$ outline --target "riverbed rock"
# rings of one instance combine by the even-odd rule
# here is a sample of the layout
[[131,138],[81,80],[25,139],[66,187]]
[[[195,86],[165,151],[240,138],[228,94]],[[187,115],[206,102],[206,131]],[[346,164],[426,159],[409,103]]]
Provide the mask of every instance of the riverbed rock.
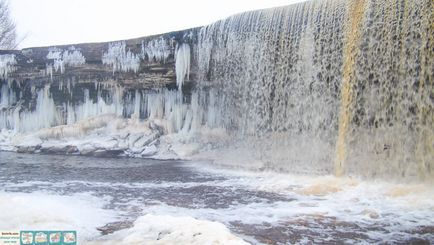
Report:
[[40,153],[55,154],[72,154],[77,153],[79,152],[77,146],[69,145],[62,145],[54,146],[55,145],[46,147],[42,146],[40,150],[42,152]]

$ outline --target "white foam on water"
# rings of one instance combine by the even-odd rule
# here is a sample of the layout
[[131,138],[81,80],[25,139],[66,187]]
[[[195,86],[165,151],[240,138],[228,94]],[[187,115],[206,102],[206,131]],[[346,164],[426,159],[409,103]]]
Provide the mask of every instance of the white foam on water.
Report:
[[191,217],[183,216],[155,215],[148,214],[141,217],[136,220],[133,227],[129,229],[119,231],[100,240],[94,241],[88,244],[193,244],[217,244],[240,245],[249,244],[235,236],[221,223],[195,219]]
[[75,194],[71,196],[60,196],[43,193],[12,193],[0,192],[0,222],[0,230],[76,230],[79,244],[80,243],[101,235],[96,228],[116,220],[116,214],[112,211],[102,209],[107,200],[97,198],[85,193],[81,194]]
[[[44,193],[12,193],[0,192],[0,209],[9,211],[0,213],[0,221],[8,221],[0,223],[0,230],[76,230],[78,235],[79,243],[84,244],[234,244],[249,244],[234,235],[222,223],[196,219],[188,216],[172,215],[156,215],[148,214],[138,218],[134,223],[133,227],[118,231],[110,235],[102,236],[96,228],[118,220],[119,211],[103,210],[103,206],[108,202],[107,198],[98,198],[86,193],[69,196],[61,196]],[[22,187],[52,183],[40,181],[35,181],[17,184],[8,184],[9,187]],[[66,187],[73,182],[54,184],[58,187]],[[79,182],[83,183],[94,185],[88,182]],[[103,182],[99,184],[106,186]]]
[[[232,242],[233,235],[223,226],[231,228],[234,223],[257,226],[267,223],[272,227],[286,227],[293,230],[302,229],[321,235],[321,241],[334,238],[329,229],[334,223],[345,222],[349,224],[356,224],[359,228],[344,226],[340,228],[344,232],[353,232],[365,235],[374,240],[391,242],[407,240],[412,237],[412,232],[424,226],[431,227],[434,219],[434,187],[422,184],[396,184],[377,181],[365,181],[352,178],[338,178],[331,176],[301,176],[268,172],[251,172],[220,169],[202,162],[186,163],[186,167],[192,167],[209,175],[224,178],[205,182],[114,183],[75,181],[52,183],[39,181],[20,183],[5,183],[5,189],[29,187],[36,185],[55,185],[58,189],[79,183],[94,187],[105,188],[109,187],[165,189],[190,188],[199,186],[224,188],[229,197],[238,190],[246,190],[259,195],[250,196],[249,192],[241,195],[239,202],[232,202],[227,206],[207,208],[200,202],[195,206],[175,206],[153,200],[144,204],[143,197],[135,197],[122,204],[131,207],[139,207],[144,216],[139,218],[130,229],[122,230],[108,236],[96,237],[87,236],[95,244],[176,244],[202,244],[205,238],[225,244]],[[97,215],[75,217],[67,216],[61,220],[56,220],[57,212],[46,219],[59,223],[82,224],[83,234],[107,223],[104,214],[108,212],[108,217],[114,217],[108,211],[100,210],[105,201],[85,194],[71,197],[53,196],[38,194],[20,194],[2,193],[0,200],[14,196],[28,198],[22,203],[13,202],[8,207],[4,202],[0,202],[0,208],[18,207],[9,215],[18,217],[16,223],[22,222],[25,216],[38,220],[36,207],[46,206],[51,210],[61,210],[64,204],[72,214],[78,210],[89,210]],[[271,201],[262,198],[259,192],[271,194]],[[426,233],[417,237],[432,240],[434,236]],[[24,211],[28,206],[32,207],[29,212]],[[234,244],[243,241],[235,239]],[[225,191],[220,198],[225,199]],[[381,231],[371,227],[381,227]],[[0,229],[9,228],[0,225]],[[1,215],[0,220],[7,217]]]
[[[386,241],[397,241],[411,238],[411,232],[425,226],[429,227],[433,225],[434,215],[434,189],[431,185],[419,184],[396,184],[384,182],[371,182],[348,178],[338,178],[331,176],[301,176],[272,173],[260,173],[225,170],[219,170],[201,166],[197,168],[207,173],[220,174],[229,178],[221,182],[222,186],[274,193],[289,200],[276,201],[271,203],[263,200],[250,201],[246,204],[235,204],[227,208],[219,209],[204,208],[198,207],[194,209],[171,206],[161,203],[146,208],[146,212],[153,214],[167,214],[172,215],[181,214],[203,219],[217,221],[230,226],[234,222],[259,226],[265,222],[275,226],[293,224],[295,228],[301,220],[308,222],[330,222],[334,220],[358,225],[363,231],[355,231],[364,233],[371,239]],[[313,226],[302,227],[302,229],[312,229],[326,236],[328,231],[326,229]],[[426,234],[419,236],[429,240],[434,239],[433,235]],[[384,231],[378,231],[370,227],[382,227]],[[348,233],[353,231],[354,227],[348,227]]]

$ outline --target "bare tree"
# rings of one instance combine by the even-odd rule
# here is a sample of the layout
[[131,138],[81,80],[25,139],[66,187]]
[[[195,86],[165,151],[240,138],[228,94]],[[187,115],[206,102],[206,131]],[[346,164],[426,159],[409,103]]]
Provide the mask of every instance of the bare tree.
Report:
[[15,49],[17,46],[17,39],[16,26],[13,20],[11,19],[9,6],[7,0],[0,0],[0,49]]

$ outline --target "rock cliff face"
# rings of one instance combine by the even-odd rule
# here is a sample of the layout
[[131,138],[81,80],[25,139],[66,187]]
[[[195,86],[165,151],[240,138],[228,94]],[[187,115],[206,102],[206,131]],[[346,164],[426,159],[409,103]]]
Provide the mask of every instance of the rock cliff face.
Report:
[[[0,148],[4,150],[12,150],[20,152],[32,152],[95,155],[100,156],[104,155],[155,156],[160,136],[180,131],[184,115],[174,120],[175,114],[185,110],[190,99],[195,77],[195,69],[190,69],[194,56],[193,47],[197,45],[197,33],[200,28],[191,29],[129,40],[101,43],[93,43],[31,48],[15,51],[0,50]],[[169,149],[165,149],[162,158],[178,156]],[[157,119],[156,123],[146,120],[141,122],[140,119]],[[73,138],[82,140],[74,143],[68,141]]]
[[63,82],[71,81],[82,82],[94,82],[115,81],[121,85],[130,88],[148,88],[162,86],[169,86],[176,82],[175,71],[175,49],[182,44],[196,45],[198,28],[181,31],[122,41],[99,43],[91,43],[44,47],[29,48],[16,51],[0,51],[0,56],[13,55],[15,59],[13,70],[5,74],[0,74],[5,79],[23,84],[23,82],[40,84],[47,83],[57,84]]
[[[92,43],[30,48],[15,51],[0,50],[0,86],[3,90],[1,108],[4,114],[18,108],[20,112],[35,110],[37,105],[37,91],[48,90],[45,94],[52,99],[55,107],[61,107],[67,104],[72,106],[84,103],[86,99],[95,102],[102,98],[108,105],[114,100],[113,90],[121,90],[116,96],[119,103],[130,103],[134,98],[135,91],[143,91],[167,89],[173,89],[177,87],[176,69],[176,61],[177,50],[184,45],[192,46],[196,45],[198,28],[128,40],[100,43]],[[183,85],[184,93],[187,97],[194,83],[190,82]],[[3,128],[13,128],[13,123],[9,122],[3,122]],[[192,81],[195,77],[194,70],[189,71],[188,76]],[[189,49],[188,64],[194,52]],[[132,114],[122,110],[116,114]],[[6,115],[2,118],[7,121]],[[67,120],[61,119],[65,124]],[[181,66],[185,64],[177,64]]]

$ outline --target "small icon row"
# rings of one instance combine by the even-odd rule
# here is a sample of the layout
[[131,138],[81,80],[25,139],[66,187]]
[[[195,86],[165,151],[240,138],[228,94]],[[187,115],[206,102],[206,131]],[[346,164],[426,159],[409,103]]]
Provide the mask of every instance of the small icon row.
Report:
[[77,245],[77,236],[76,231],[20,231],[20,244],[23,245]]

